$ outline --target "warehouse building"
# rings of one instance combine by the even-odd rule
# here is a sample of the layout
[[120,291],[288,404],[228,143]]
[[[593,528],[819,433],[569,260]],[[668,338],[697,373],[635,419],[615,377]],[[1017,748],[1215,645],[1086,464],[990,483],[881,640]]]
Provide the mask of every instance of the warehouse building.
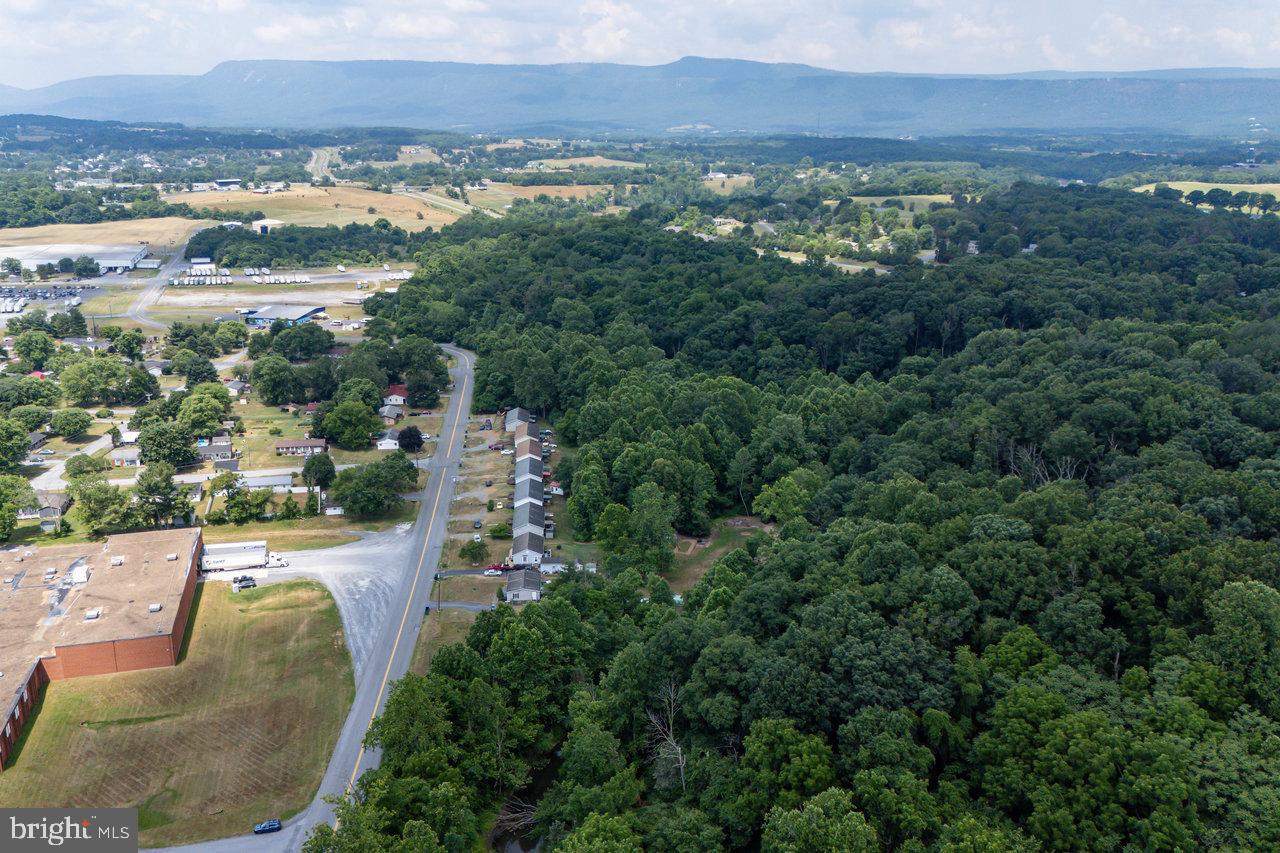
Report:
[[97,262],[102,272],[120,273],[135,269],[148,253],[150,247],[145,244],[113,245],[83,244],[40,244],[20,246],[0,246],[0,258],[15,258],[27,269],[34,271],[39,265],[50,264],[56,266],[62,258],[76,259],[83,256],[88,256]]
[[256,328],[269,328],[276,320],[280,320],[289,326],[296,326],[310,321],[320,314],[324,313],[324,306],[288,305],[266,305],[249,313],[245,317],[245,321],[248,326]]
[[197,563],[201,550],[201,532],[196,528],[109,536],[105,542],[34,548],[13,548],[0,552],[0,688],[5,716],[0,735],[0,766],[7,762],[42,688],[50,680],[176,665],[186,628],[197,579]]

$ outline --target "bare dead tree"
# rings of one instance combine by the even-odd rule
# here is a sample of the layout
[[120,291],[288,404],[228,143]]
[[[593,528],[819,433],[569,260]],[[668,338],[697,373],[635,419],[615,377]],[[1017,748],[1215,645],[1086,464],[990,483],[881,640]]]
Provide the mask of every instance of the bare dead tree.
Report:
[[667,678],[659,689],[657,699],[657,708],[647,710],[650,726],[651,753],[655,764],[655,776],[661,770],[674,771],[681,785],[682,793],[686,792],[686,770],[688,758],[686,751],[676,735],[675,723],[680,701],[680,689],[672,678]]
[[518,836],[526,832],[534,826],[536,818],[536,805],[513,796],[504,802],[494,822],[494,829],[499,833],[507,833]]

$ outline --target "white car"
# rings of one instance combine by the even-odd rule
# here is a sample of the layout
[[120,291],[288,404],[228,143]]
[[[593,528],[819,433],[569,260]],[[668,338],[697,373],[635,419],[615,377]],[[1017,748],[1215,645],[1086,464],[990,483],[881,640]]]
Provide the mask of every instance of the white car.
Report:
[[500,451],[502,455],[514,455],[514,450],[510,448],[505,448]]
[[482,542],[482,536],[479,534],[473,534],[472,539],[476,542]]
[[484,576],[493,577],[501,576],[503,574],[500,570],[496,569],[486,569],[483,573]]

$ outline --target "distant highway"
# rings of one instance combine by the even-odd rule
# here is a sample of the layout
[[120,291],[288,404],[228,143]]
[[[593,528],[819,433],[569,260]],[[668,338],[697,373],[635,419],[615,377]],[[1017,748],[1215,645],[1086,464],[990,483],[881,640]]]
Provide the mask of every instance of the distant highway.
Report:
[[330,163],[333,152],[331,148],[316,148],[311,151],[310,158],[305,168],[315,181],[326,177],[333,179],[333,175],[330,169]]
[[503,214],[496,210],[470,205],[464,202],[434,193],[411,190],[406,187],[395,188],[396,193],[419,200],[436,207],[465,216],[477,211],[481,212],[493,218],[502,218]]

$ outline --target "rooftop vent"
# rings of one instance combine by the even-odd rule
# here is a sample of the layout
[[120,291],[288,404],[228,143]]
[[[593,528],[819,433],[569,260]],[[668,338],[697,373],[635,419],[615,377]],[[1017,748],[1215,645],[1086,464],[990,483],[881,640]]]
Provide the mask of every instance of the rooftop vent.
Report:
[[163,607],[162,603],[157,603],[149,604],[148,611],[151,613],[156,613],[161,611]]
[[101,615],[102,609],[98,607],[86,611],[85,616],[85,621],[97,620]]

